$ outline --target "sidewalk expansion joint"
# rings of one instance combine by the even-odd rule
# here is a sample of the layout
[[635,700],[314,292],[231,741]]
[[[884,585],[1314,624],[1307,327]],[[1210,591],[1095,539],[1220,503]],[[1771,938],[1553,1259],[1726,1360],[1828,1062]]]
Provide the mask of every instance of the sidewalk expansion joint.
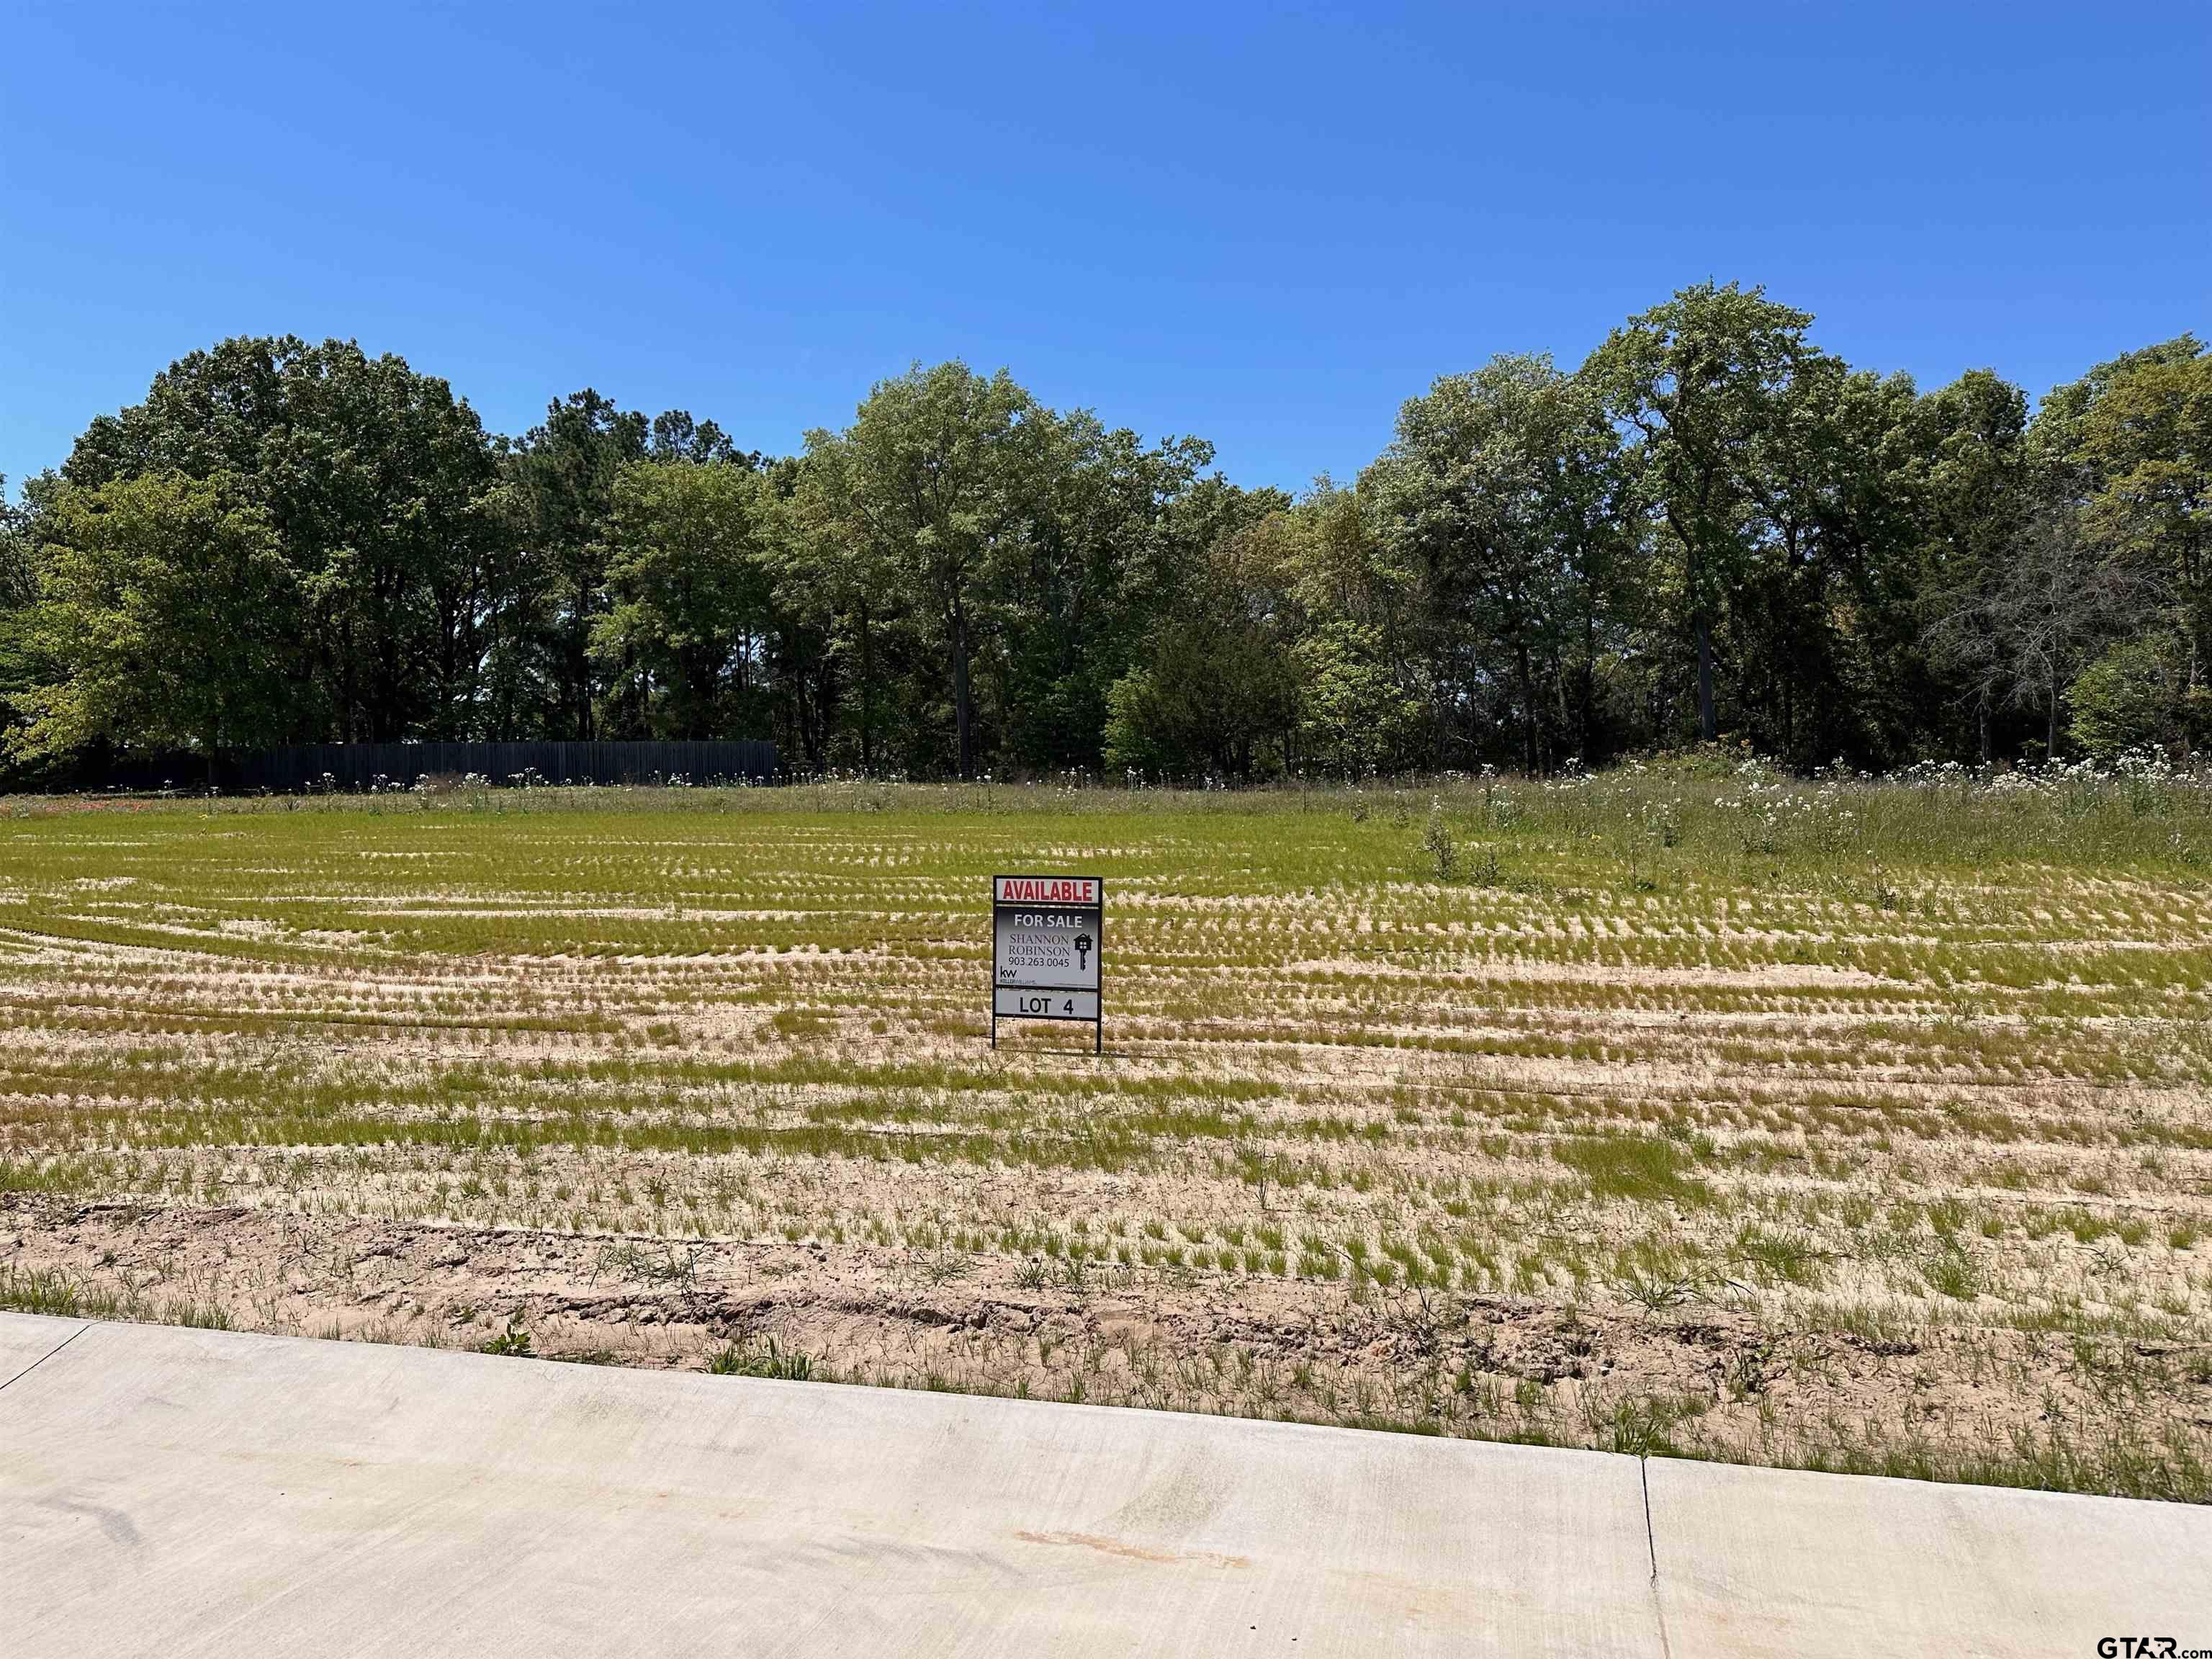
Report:
[[59,1343],[13,1375],[0,1382],[0,1390],[3,1390],[60,1352],[91,1328],[91,1322],[88,1322],[80,1325]]

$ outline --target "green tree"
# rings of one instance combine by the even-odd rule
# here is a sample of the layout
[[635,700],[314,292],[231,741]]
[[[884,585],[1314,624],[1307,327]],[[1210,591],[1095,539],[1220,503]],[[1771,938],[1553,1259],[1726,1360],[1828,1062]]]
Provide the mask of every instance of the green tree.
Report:
[[1764,535],[1769,480],[1760,476],[1761,439],[1785,426],[1790,399],[1815,353],[1805,338],[1810,315],[1766,300],[1762,289],[1707,283],[1688,288],[1613,331],[1579,373],[1632,435],[1634,471],[1660,526],[1673,572],[1667,599],[1693,655],[1697,730],[1707,742],[1719,734],[1714,639],[1747,580]]
[[31,658],[27,631],[31,604],[36,594],[36,579],[31,555],[30,513],[27,507],[9,501],[4,477],[0,477],[0,776],[4,776],[9,750],[5,733],[17,721],[11,698],[31,685],[38,671]]
[[2023,390],[1988,369],[1978,369],[1923,398],[1919,411],[1919,548],[1911,586],[1921,651],[1929,675],[1905,688],[1926,722],[1940,700],[1966,714],[1971,734],[1963,746],[1980,763],[1990,762],[1997,750],[1996,722],[2007,696],[2003,646],[1995,629],[1993,601],[2036,507],[2038,477],[2027,442],[2028,401]]
[[1837,757],[1882,762],[1895,757],[1914,716],[1894,704],[1890,690],[1910,675],[1917,637],[1911,595],[1919,532],[1916,503],[1921,428],[1917,391],[1909,377],[1851,371],[1836,357],[1807,354],[1773,406],[1771,421],[1753,434],[1745,476],[1753,495],[1747,554],[1729,607],[1726,635],[1744,727],[1759,748],[1806,767]]
[[1417,578],[1376,531],[1376,514],[1358,490],[1340,487],[1324,474],[1294,508],[1270,526],[1285,539],[1279,566],[1288,574],[1292,658],[1299,673],[1301,716],[1295,761],[1348,777],[1419,766],[1431,757],[1424,716],[1431,700],[1421,645],[1423,605]]
[[997,564],[1021,555],[1026,525],[1021,513],[1024,470],[1043,412],[1004,370],[985,378],[955,361],[878,383],[841,439],[836,465],[823,469],[842,490],[836,506],[839,542],[884,576],[924,631],[949,693],[954,763],[962,777],[975,775],[981,750],[974,671],[979,634],[988,629],[990,597],[999,587]]
[[1585,756],[1595,747],[1595,693],[1598,663],[1616,629],[1618,591],[1635,544],[1625,508],[1619,437],[1587,382],[1559,374],[1547,356],[1501,356],[1472,374],[1443,377],[1401,407],[1393,444],[1361,478],[1361,494],[1371,496],[1395,562],[1419,574],[1439,725],[1456,730],[1457,759],[1470,760],[1483,751],[1492,686],[1510,688],[1498,715],[1519,732],[1518,757],[1529,771],[1544,769],[1561,745]]
[[2071,738],[2089,755],[2107,761],[2129,751],[2148,749],[2183,750],[2194,736],[2186,724],[2194,711],[2187,695],[2188,643],[2170,633],[2156,632],[2112,645],[2075,679],[2065,693]]
[[2104,557],[2083,532],[2081,514],[2070,498],[2049,494],[2025,524],[1995,589],[1985,600],[1989,614],[1987,629],[1996,647],[1996,665],[2007,702],[2016,708],[2041,711],[2044,731],[2039,747],[2046,759],[2060,754],[2067,690],[2106,646],[2128,631],[2147,610],[2145,589],[2133,572]]
[[1424,702],[1399,669],[1379,628],[1334,616],[1309,628],[1291,647],[1291,659],[1298,678],[1298,759],[1336,775],[1357,778],[1402,769],[1419,763]]
[[605,658],[593,655],[594,627],[608,605],[603,531],[612,508],[616,481],[624,467],[647,456],[649,435],[648,422],[587,387],[550,405],[544,421],[507,449],[503,462],[507,523],[518,550],[501,682],[510,727],[528,724],[564,738],[587,739],[599,735],[607,705]]
[[39,517],[32,556],[37,593],[22,617],[21,650],[40,672],[35,682],[10,699],[24,723],[9,736],[17,759],[55,757],[102,740],[126,749],[191,749],[210,758],[273,741],[285,728],[290,690],[286,672],[302,596],[272,526],[236,476],[220,471],[204,480],[155,472],[117,478],[94,488],[65,486],[55,491]]
[[1113,684],[1104,750],[1108,764],[1174,775],[1249,776],[1263,770],[1307,766],[1351,777],[1421,763],[1425,752],[1425,686],[1413,647],[1418,619],[1411,580],[1388,558],[1357,493],[1322,477],[1304,500],[1219,537],[1165,617],[1154,625],[1139,662]]
[[767,639],[772,626],[766,553],[769,537],[767,487],[763,477],[732,459],[650,460],[630,463],[617,475],[599,557],[605,566],[607,607],[594,623],[593,649],[610,677],[609,692],[641,710],[645,729],[663,738],[705,738],[752,727],[763,714]]
[[766,669],[772,708],[771,725],[788,770],[818,772],[830,764],[841,704],[838,612],[809,580],[815,567],[805,553],[802,500],[808,465],[804,456],[763,460],[757,511],[758,565],[773,624],[767,643]]
[[1108,693],[1103,746],[1105,764],[1151,777],[1191,779],[1204,774],[1243,780],[1285,763],[1300,712],[1299,667],[1293,653],[1297,617],[1291,593],[1292,541],[1287,512],[1279,508],[1264,518],[1237,526],[1231,511],[1219,514],[1229,525],[1182,579],[1171,606],[1154,621],[1138,661],[1115,679]]
[[[2096,366],[2079,380],[2052,389],[2020,437],[2008,491],[1990,487],[1984,521],[1996,553],[1929,576],[1923,601],[1941,612],[1934,637],[1971,669],[1976,698],[2035,717],[2042,753],[2055,756],[2069,730],[2104,750],[2156,729],[2162,740],[2186,747],[2203,705],[2197,599],[2203,577],[2205,485],[2203,436],[2192,436],[2192,409],[2203,418],[2201,347],[2186,336]],[[2141,701],[2163,685],[2172,702],[2152,720]]]
[[0,615],[27,605],[35,589],[30,557],[27,512],[9,501],[5,475],[0,475]]
[[1176,586],[1180,565],[1197,552],[1178,539],[1171,512],[1212,459],[1212,447],[1192,438],[1148,447],[1127,428],[1109,429],[1087,410],[1065,416],[1039,411],[1024,448],[1018,501],[1023,533],[992,568],[993,662],[1007,757],[1030,768],[1094,767],[1100,763],[1109,688],[1138,660],[1149,622]]
[[2136,574],[2152,588],[2166,621],[2160,630],[2179,643],[2179,672],[2169,678],[2174,702],[2164,724],[2177,743],[2185,744],[2212,715],[2212,356],[2191,336],[2184,336],[2102,370],[2100,387],[2084,400],[2071,433],[2071,453],[2093,490],[2084,506],[2086,532],[2105,556]]
[[474,412],[441,380],[417,374],[394,355],[370,358],[353,342],[331,340],[316,346],[290,337],[231,339],[179,360],[155,378],[143,403],[93,421],[62,469],[67,483],[94,490],[120,479],[166,472],[198,479],[228,474],[240,497],[261,510],[295,577],[301,599],[287,736],[380,739],[414,734],[457,737],[472,725],[495,593],[495,528],[489,498],[495,475],[492,449]]
[[832,723],[842,726],[862,773],[874,775],[885,762],[881,734],[889,718],[893,639],[902,629],[907,607],[894,577],[899,563],[887,543],[872,534],[856,510],[854,447],[843,435],[818,428],[805,434],[806,448],[793,471],[769,556],[780,611],[826,643],[814,710],[817,764],[828,757]]

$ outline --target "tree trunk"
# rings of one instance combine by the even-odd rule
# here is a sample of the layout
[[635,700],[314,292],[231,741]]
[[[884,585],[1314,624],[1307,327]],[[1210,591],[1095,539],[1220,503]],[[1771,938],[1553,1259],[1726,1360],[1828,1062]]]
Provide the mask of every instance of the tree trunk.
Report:
[[1533,777],[1538,771],[1537,740],[1537,712],[1529,652],[1525,639],[1516,641],[1516,666],[1523,711],[1523,749],[1524,773]]
[[576,741],[592,741],[595,735],[592,727],[592,704],[588,647],[588,620],[580,617],[568,627],[566,646],[569,735]]
[[864,775],[872,775],[874,765],[874,750],[872,722],[873,693],[872,639],[870,613],[865,605],[858,611],[859,638],[860,661],[860,727],[861,769]]
[[1701,605],[1695,614],[1694,623],[1697,653],[1698,704],[1700,738],[1706,743],[1717,741],[1718,733],[1714,696],[1711,622],[1709,611]]
[[1596,614],[1594,605],[1584,611],[1584,646],[1581,667],[1577,721],[1580,754],[1586,762],[1593,763],[1595,723]]
[[972,696],[964,610],[956,598],[949,618],[951,640],[952,687],[956,726],[958,775],[965,781],[975,775]]
[[[2184,689],[2185,709],[2197,691],[2200,683],[2200,652],[2197,629],[2193,625],[2190,631],[2188,657]],[[2193,756],[2193,742],[2190,723],[2185,715],[2180,726],[2180,746],[2182,757],[2185,762]]]
[[714,737],[715,717],[718,710],[720,675],[720,661],[702,651],[696,655],[691,666],[690,708],[688,712],[688,736],[696,739],[708,739]]

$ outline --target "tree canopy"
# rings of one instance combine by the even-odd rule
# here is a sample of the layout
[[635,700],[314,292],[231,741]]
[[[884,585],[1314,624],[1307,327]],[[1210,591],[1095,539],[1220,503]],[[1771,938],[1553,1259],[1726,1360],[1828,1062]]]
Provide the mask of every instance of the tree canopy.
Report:
[[1934,390],[1850,366],[1814,342],[1814,319],[1752,287],[1699,283],[1624,321],[1575,369],[1525,354],[1443,374],[1402,404],[1390,443],[1347,484],[1322,477],[1301,495],[1238,486],[1198,437],[1147,440],[1086,410],[1048,409],[1006,371],[921,364],[873,386],[842,429],[810,432],[794,455],[746,450],[710,418],[629,410],[590,387],[558,399],[520,437],[493,436],[444,380],[343,340],[234,338],[178,359],[133,406],[92,419],[61,467],[0,498],[0,766],[21,775],[96,750],[220,754],[284,742],[391,738],[774,736],[791,767],[935,775],[1109,770],[1167,780],[1562,765],[1647,747],[1734,739],[1801,766],[2195,750],[2212,733],[2212,353],[2187,334],[2097,365],[2037,401],[1990,368]]

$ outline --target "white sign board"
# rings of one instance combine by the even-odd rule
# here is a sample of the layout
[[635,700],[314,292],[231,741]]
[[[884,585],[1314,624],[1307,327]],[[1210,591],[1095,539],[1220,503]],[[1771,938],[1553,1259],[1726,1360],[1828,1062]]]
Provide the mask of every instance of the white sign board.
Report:
[[1086,1021],[1095,1024],[1094,1049],[1103,1052],[1103,883],[1096,877],[1044,875],[994,877],[992,1042],[995,1048],[997,1020],[1002,1017]]

